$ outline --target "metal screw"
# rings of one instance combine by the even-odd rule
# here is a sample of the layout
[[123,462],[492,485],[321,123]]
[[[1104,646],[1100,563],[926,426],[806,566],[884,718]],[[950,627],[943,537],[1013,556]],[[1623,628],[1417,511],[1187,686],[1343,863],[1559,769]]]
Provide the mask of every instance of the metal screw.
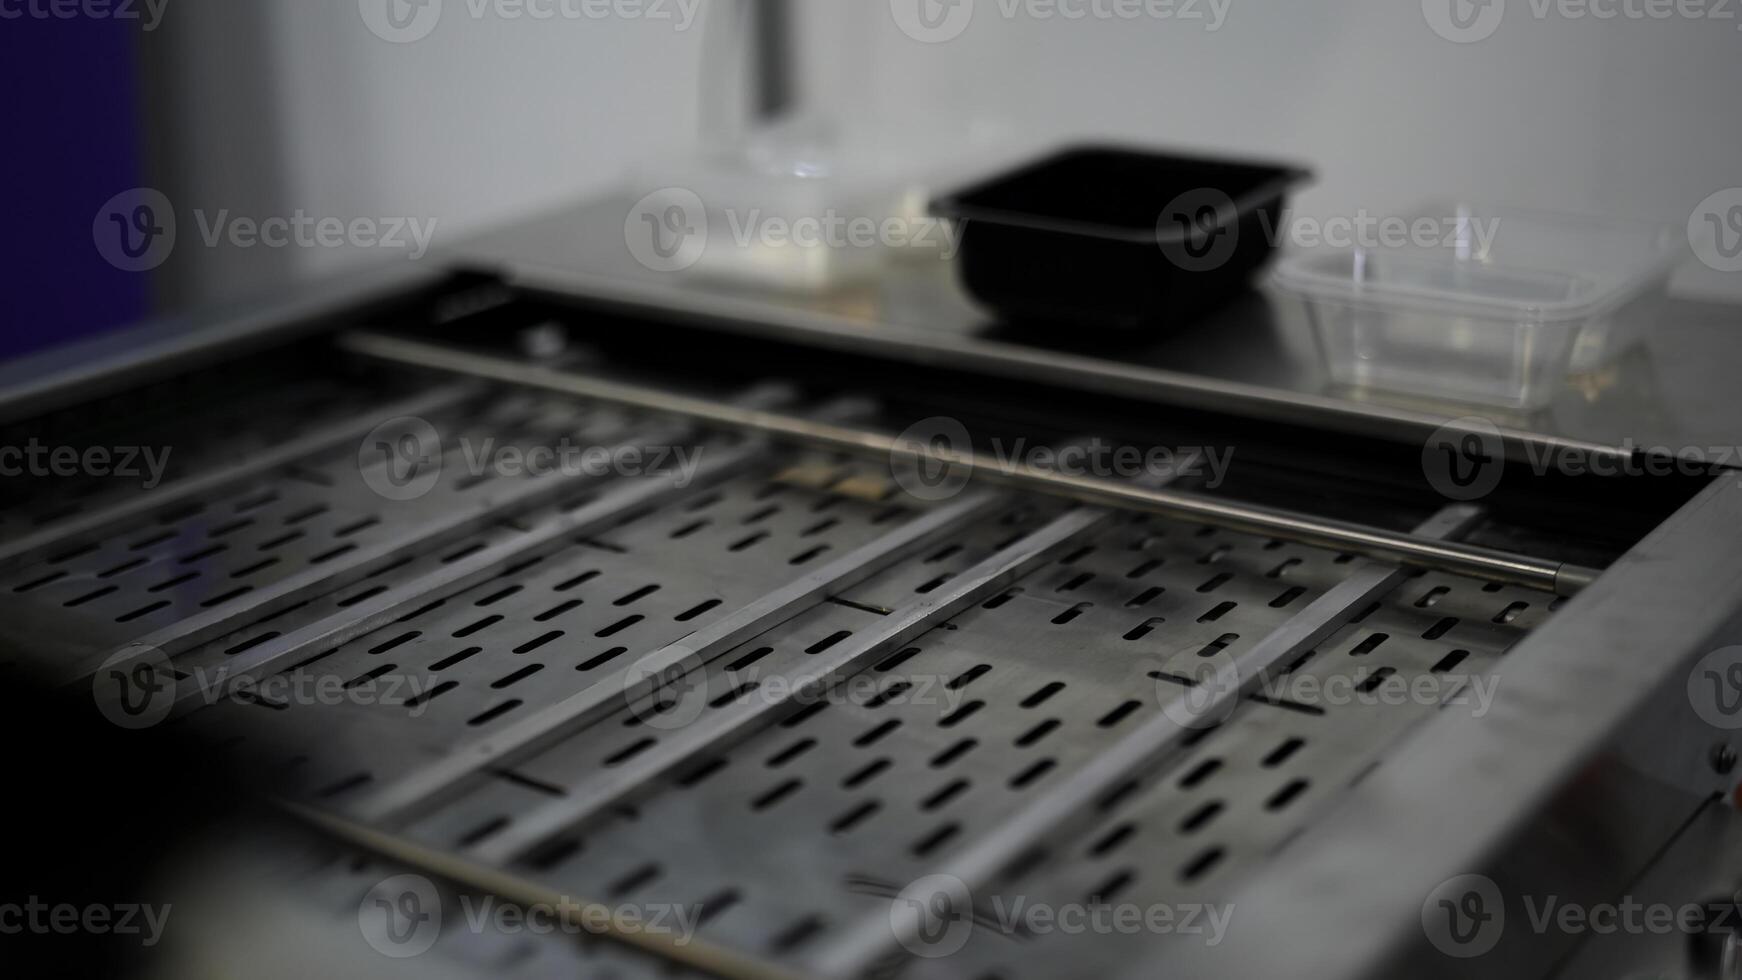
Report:
[[1735,749],[1727,743],[1721,743],[1713,747],[1710,756],[1710,761],[1713,768],[1719,775],[1727,775],[1733,771],[1738,760],[1738,755]]

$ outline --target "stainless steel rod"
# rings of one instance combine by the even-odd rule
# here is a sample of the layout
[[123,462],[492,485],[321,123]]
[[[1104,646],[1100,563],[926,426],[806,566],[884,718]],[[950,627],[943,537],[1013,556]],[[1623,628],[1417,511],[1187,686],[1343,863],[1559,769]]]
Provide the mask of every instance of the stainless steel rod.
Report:
[[1156,489],[988,458],[969,449],[932,447],[894,436],[776,413],[737,407],[655,389],[584,377],[544,367],[366,332],[343,334],[338,343],[346,351],[383,360],[677,414],[719,425],[748,429],[806,444],[881,458],[969,468],[972,474],[1029,490],[1098,505],[1144,511],[1331,548],[1375,559],[1572,595],[1596,579],[1601,571],[1466,544],[1427,540],[1418,536],[1257,505],[1215,499],[1178,490]]
[[457,886],[500,897],[509,903],[551,910],[570,930],[598,935],[620,943],[671,964],[694,968],[708,975],[744,980],[802,980],[801,975],[763,956],[720,945],[699,937],[675,936],[657,930],[620,927],[619,908],[562,892],[556,887],[489,866],[341,817],[298,804],[280,801],[276,804],[292,817],[329,836],[411,870],[417,870]]

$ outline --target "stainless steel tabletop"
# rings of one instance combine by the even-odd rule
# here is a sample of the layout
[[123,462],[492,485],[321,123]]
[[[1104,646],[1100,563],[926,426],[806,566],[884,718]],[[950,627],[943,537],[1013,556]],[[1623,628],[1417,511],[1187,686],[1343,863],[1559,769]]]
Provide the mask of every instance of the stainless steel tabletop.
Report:
[[1176,405],[1312,424],[1412,441],[1449,420],[1480,415],[1501,428],[1511,450],[1565,448],[1614,453],[1658,452],[1725,463],[1724,448],[1742,444],[1742,390],[1734,382],[1736,365],[1742,362],[1742,307],[1649,295],[1619,314],[1639,322],[1644,340],[1595,372],[1570,376],[1548,408],[1528,414],[1415,399],[1404,395],[1337,388],[1327,377],[1303,310],[1276,292],[1263,288],[1212,317],[1160,337],[1095,339],[1017,332],[994,321],[963,293],[949,264],[933,257],[890,262],[879,278],[815,295],[723,283],[693,274],[655,272],[636,262],[624,243],[624,226],[634,204],[628,195],[610,195],[477,237],[447,253],[447,260],[493,270],[530,287],[655,308],[716,327],[922,363],[946,363]]

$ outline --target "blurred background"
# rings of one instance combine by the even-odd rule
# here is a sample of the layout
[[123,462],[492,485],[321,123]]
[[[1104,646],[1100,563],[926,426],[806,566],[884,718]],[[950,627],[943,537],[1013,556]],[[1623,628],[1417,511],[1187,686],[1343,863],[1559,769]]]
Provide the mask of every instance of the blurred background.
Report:
[[[49,0],[12,0],[0,22],[0,70],[9,76],[7,174],[24,233],[6,236],[6,267],[33,288],[14,292],[4,352],[9,355],[161,312],[242,299],[371,259],[346,249],[182,248],[149,275],[117,271],[91,248],[90,218],[111,196],[139,186],[160,189],[182,213],[400,215],[439,220],[436,245],[603,190],[655,159],[695,145],[701,121],[703,21],[712,0],[670,0],[630,15],[533,17],[559,0],[347,0],[134,0],[103,16],[32,15]],[[1682,223],[1707,194],[1737,184],[1742,145],[1734,94],[1742,88],[1742,13],[1713,2],[1705,18],[1627,16],[1645,3],[1547,6],[1547,0],[1449,0],[1462,23],[1504,14],[1495,31],[1468,44],[1448,40],[1433,28],[1440,1],[1191,0],[1169,18],[976,16],[948,40],[928,44],[902,33],[896,11],[941,0],[804,0],[795,7],[798,89],[852,126],[872,120],[918,155],[980,147],[999,158],[1082,134],[1307,162],[1320,178],[1295,201],[1299,215],[1393,212],[1443,195]],[[1742,297],[1742,282],[1689,261],[1674,288],[1685,295]],[[416,39],[379,37],[368,19],[389,3],[414,19]]]

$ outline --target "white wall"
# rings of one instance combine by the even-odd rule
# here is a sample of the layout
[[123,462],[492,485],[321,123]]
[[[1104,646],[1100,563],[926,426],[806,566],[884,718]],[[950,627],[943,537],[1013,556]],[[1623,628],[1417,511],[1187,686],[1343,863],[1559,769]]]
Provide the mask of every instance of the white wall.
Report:
[[[1321,181],[1298,200],[1302,214],[1399,213],[1428,198],[1467,197],[1686,222],[1695,205],[1714,191],[1742,184],[1742,8],[1726,20],[1537,19],[1532,0],[1510,0],[1494,34],[1475,44],[1453,44],[1430,29],[1421,0],[1227,0],[1226,21],[1213,32],[1202,21],[1005,18],[1001,0],[977,0],[966,30],[945,43],[921,43],[899,31],[888,0],[834,0],[849,26],[810,24],[808,68],[927,142],[973,131],[1002,133],[1011,146],[1054,142],[1069,134],[1104,135],[1297,159],[1314,164]],[[155,61],[173,139],[190,140],[171,179],[177,204],[439,217],[441,240],[606,185],[638,159],[691,139],[700,31],[637,19],[542,21],[470,17],[466,0],[447,0],[435,30],[414,44],[388,44],[366,29],[356,0],[179,0],[180,28],[167,22]],[[264,256],[195,255],[190,269],[178,246],[179,300],[234,294],[295,272],[324,271],[349,257],[319,249]],[[1742,297],[1742,274],[1722,274],[1694,265],[1683,286]],[[869,46],[875,84],[859,85],[841,47],[849,37]],[[815,19],[825,0],[795,0]],[[236,17],[251,21],[240,45]]]
[[472,18],[466,0],[445,0],[433,31],[411,43],[389,43],[367,29],[357,0],[173,0],[163,26],[146,40],[157,178],[183,220],[164,293],[171,306],[244,296],[296,276],[317,275],[371,255],[326,249],[209,249],[201,246],[188,214],[195,208],[266,216],[304,210],[312,215],[435,218],[438,245],[478,229],[602,187],[657,146],[685,145],[694,133],[698,27],[684,33],[650,21]]

